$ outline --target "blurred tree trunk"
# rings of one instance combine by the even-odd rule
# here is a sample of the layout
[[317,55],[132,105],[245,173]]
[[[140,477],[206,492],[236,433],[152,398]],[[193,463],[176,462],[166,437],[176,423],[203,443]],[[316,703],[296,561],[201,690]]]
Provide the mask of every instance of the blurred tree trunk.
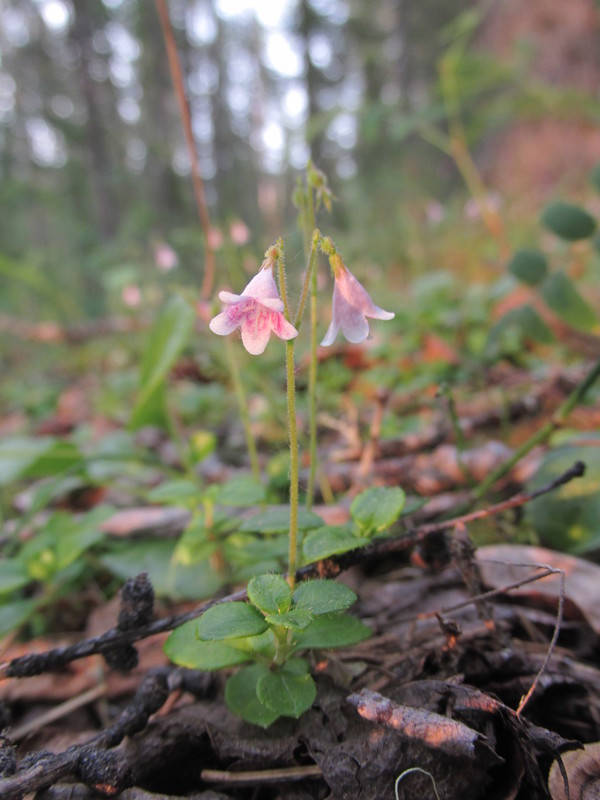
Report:
[[101,84],[92,77],[91,68],[93,60],[98,57],[95,53],[92,39],[94,31],[98,29],[98,15],[101,5],[91,0],[80,0],[73,5],[74,23],[70,30],[71,40],[77,49],[79,64],[77,72],[80,93],[86,112],[85,128],[89,153],[89,162],[91,177],[93,206],[97,232],[102,241],[107,241],[113,238],[118,229],[119,213],[118,200],[111,181],[112,166],[109,154],[108,136],[103,120]]

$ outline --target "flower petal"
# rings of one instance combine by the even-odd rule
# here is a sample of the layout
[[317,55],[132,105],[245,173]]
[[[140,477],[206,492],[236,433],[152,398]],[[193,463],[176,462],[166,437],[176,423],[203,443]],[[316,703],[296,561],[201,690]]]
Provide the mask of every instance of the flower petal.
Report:
[[260,270],[256,276],[251,280],[243,291],[243,296],[247,297],[251,297],[257,300],[262,301],[268,298],[275,298],[279,299],[279,293],[274,279],[272,266]]
[[257,302],[248,307],[241,324],[242,341],[244,346],[248,352],[254,355],[259,355],[264,351],[269,340],[271,331],[270,316],[271,312]]
[[289,340],[296,337],[299,333],[296,329],[290,322],[286,320],[284,314],[272,312],[271,315],[270,322],[271,328],[276,335],[283,340]]
[[227,291],[221,291],[218,296],[221,301],[226,304],[230,305],[238,303],[244,300],[244,299],[241,295],[237,295]]
[[366,318],[362,312],[346,304],[341,319],[341,326],[344,337],[351,343],[358,343],[364,341],[367,337],[369,333],[369,326]]
[[282,300],[278,298],[263,298],[259,301],[262,305],[276,312],[282,312],[284,309],[284,305]]
[[395,313],[386,311],[380,308],[381,307],[374,306],[375,313],[366,314],[366,316],[376,319],[385,320],[389,320],[395,318]]
[[219,335],[227,335],[235,330],[241,322],[241,317],[239,314],[231,313],[232,307],[222,312],[213,318],[209,323],[209,327],[212,332]]
[[325,335],[325,336],[321,342],[321,346],[328,346],[332,345],[336,337],[339,330],[340,325],[336,320],[332,319],[332,321]]
[[351,306],[362,312],[364,316],[380,319],[391,319],[395,315],[391,312],[387,312],[375,305],[368,293],[361,284],[346,267],[338,273],[334,284],[342,296]]

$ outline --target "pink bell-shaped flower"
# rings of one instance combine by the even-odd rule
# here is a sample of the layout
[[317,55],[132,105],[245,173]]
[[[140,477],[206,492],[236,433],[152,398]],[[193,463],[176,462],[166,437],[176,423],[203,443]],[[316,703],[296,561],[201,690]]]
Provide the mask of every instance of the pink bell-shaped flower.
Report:
[[226,291],[219,292],[219,298],[225,306],[224,310],[210,321],[209,328],[218,335],[227,335],[240,326],[243,345],[250,354],[257,355],[263,353],[269,340],[272,331],[281,339],[288,340],[298,336],[298,331],[286,319],[283,312],[285,306],[279,295],[273,274],[273,266],[269,261],[248,284],[240,296]]
[[329,257],[334,274],[334,284],[332,308],[332,321],[320,345],[329,346],[334,342],[340,327],[345,338],[352,343],[358,343],[366,339],[369,333],[369,325],[366,318],[387,320],[392,319],[395,315],[376,306],[365,289],[344,264],[340,256],[336,253]]

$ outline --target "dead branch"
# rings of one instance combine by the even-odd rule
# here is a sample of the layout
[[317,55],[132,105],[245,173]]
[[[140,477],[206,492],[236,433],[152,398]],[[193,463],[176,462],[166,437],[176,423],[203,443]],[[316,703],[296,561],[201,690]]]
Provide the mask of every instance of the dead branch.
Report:
[[[197,618],[214,604],[247,599],[246,589],[241,589],[223,598],[215,598],[200,604],[189,611],[124,629],[117,626],[96,637],[89,638],[72,645],[52,649],[42,653],[25,655],[0,665],[0,679],[8,677],[27,677],[64,666],[74,660],[95,654],[110,655],[131,647],[132,643],[156,634],[172,630],[189,621]],[[502,502],[458,517],[417,527],[407,531],[399,537],[378,542],[303,567],[296,572],[297,581],[317,577],[335,577],[348,568],[357,564],[391,554],[408,551],[429,537],[475,520],[493,516],[526,504],[534,499],[550,492],[584,474],[585,465],[578,460],[573,466],[547,485],[533,492],[521,492]]]
[[55,783],[68,776],[74,776],[85,785],[102,793],[113,795],[134,785],[134,777],[126,754],[112,750],[127,737],[144,730],[150,717],[164,705],[171,691],[183,689],[198,695],[206,694],[209,687],[205,677],[194,671],[177,668],[165,667],[151,671],[142,682],[132,700],[124,709],[116,720],[87,743],[73,746],[60,754],[35,753],[22,761],[20,770],[12,776],[0,780],[0,795],[3,800],[20,800],[25,794]]

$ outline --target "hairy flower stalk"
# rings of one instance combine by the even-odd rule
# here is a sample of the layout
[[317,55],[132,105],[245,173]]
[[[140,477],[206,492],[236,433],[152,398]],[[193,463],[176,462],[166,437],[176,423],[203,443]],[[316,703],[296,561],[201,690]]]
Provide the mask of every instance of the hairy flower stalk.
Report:
[[[299,464],[298,441],[296,413],[295,392],[294,342],[291,338],[286,343],[286,369],[288,429],[290,452],[290,485],[289,489],[290,505],[288,572],[288,583],[293,591],[295,584],[295,575],[297,567],[297,544],[298,522],[299,492]],[[287,292],[284,260],[283,253],[283,244],[280,239],[278,243],[277,257],[280,288],[285,308],[288,314]]]

